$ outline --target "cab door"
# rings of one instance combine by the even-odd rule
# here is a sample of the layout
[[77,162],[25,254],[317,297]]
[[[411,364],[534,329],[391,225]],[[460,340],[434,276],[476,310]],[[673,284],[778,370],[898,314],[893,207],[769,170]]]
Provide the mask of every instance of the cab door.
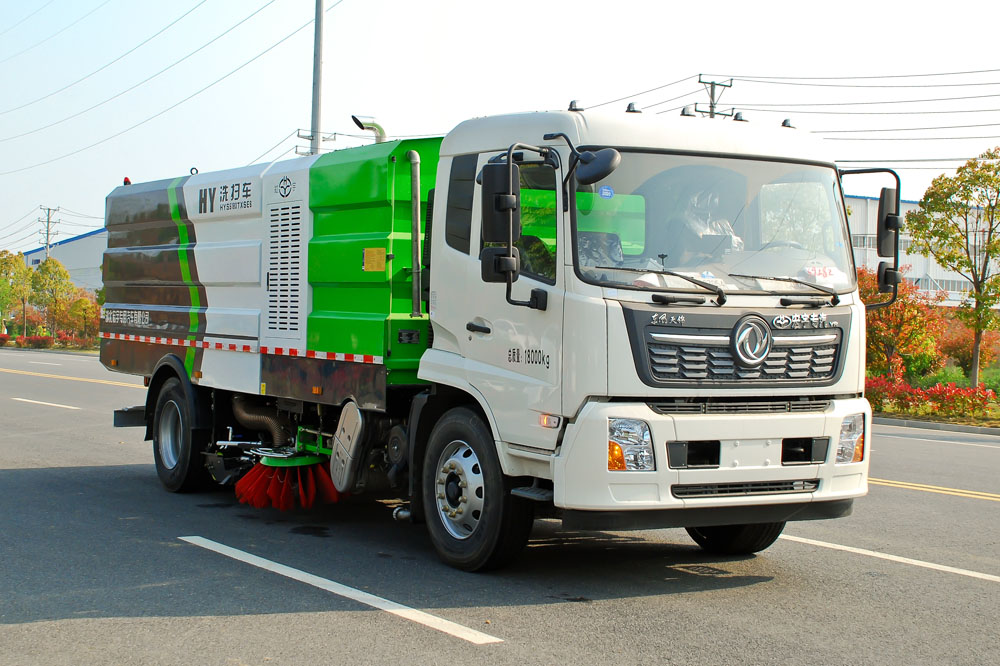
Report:
[[[512,301],[528,301],[534,288],[544,290],[547,295],[546,310],[508,304],[505,295],[506,285],[483,282],[480,277],[479,254],[483,248],[479,186],[477,184],[470,244],[470,284],[461,286],[468,294],[466,332],[461,344],[468,380],[486,399],[495,419],[502,441],[551,451],[556,448],[561,419],[549,418],[561,415],[562,338],[565,279],[560,267],[567,247],[563,233],[562,216],[561,169],[550,164],[530,161],[520,162],[522,237],[516,244],[521,258],[520,278],[512,285]],[[479,157],[479,169],[493,155],[485,154]]]

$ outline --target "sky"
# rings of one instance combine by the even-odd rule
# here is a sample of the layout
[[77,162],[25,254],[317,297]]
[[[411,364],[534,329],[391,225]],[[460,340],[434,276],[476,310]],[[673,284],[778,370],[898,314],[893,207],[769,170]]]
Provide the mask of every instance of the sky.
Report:
[[[684,103],[707,107],[709,95],[697,78],[733,83],[719,97],[719,110],[739,110],[749,122],[779,125],[784,118],[828,142],[841,166],[889,166],[900,171],[903,199],[919,200],[933,178],[1000,144],[1000,59],[988,34],[975,31],[996,22],[1000,8],[958,0],[943,4],[887,2],[672,2],[665,0],[325,0],[321,132],[334,135],[323,150],[342,149],[370,141],[351,123],[351,114],[374,116],[390,136],[442,135],[466,118],[509,112],[565,109],[571,100],[612,113],[622,112],[630,100],[646,113],[677,114]],[[42,207],[57,208],[54,242],[102,227],[105,196],[127,176],[135,183],[292,157],[309,144],[295,133],[310,128],[315,0],[0,0],[0,249],[26,251],[40,246]],[[846,194],[876,196],[888,178],[856,177],[845,182]]]

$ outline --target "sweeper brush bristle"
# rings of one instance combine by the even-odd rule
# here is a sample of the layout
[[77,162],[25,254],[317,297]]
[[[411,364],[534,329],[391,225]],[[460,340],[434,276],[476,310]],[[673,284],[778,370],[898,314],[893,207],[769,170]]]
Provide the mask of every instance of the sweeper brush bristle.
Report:
[[316,503],[333,503],[339,499],[339,494],[334,485],[326,466],[321,463],[290,467],[274,467],[258,463],[236,483],[235,489],[237,500],[256,508],[265,508],[269,506],[285,511],[293,509],[297,502],[303,508],[310,508]]

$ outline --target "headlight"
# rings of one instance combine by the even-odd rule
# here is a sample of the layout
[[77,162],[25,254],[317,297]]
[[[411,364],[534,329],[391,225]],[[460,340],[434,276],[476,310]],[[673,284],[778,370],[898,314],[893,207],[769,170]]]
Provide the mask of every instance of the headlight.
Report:
[[643,421],[634,419],[611,418],[608,423],[608,471],[652,471],[656,469],[649,425]]
[[837,447],[836,464],[842,464],[860,462],[864,459],[864,414],[855,414],[844,418],[842,422],[839,442]]

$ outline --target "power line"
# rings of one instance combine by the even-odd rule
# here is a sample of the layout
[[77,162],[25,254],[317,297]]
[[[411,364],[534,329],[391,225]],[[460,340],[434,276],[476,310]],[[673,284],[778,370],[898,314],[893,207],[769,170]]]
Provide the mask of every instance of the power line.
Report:
[[[28,224],[1,237],[0,236],[0,240],[3,240],[12,236],[16,235],[25,231],[36,223],[36,220],[31,220]],[[32,209],[31,213],[34,213],[36,209]]]
[[911,74],[844,76],[810,77],[768,76],[760,76],[734,75],[728,74],[720,75],[728,78],[749,79],[794,80],[862,80],[885,79],[913,78],[947,76],[954,76],[975,74],[992,73],[1000,72],[1000,69],[984,69],[982,70],[974,70],[953,72]]
[[102,3],[60,30],[28,47],[3,59],[0,59],[0,65],[27,52],[45,43],[79,23],[112,1],[110,0],[105,0]]
[[246,165],[249,166],[255,163],[261,159],[266,155],[271,152],[277,148],[283,143],[296,134],[298,130],[296,129],[291,132],[283,138],[273,146],[265,151],[260,155]]
[[824,130],[817,130],[811,132],[814,134],[847,133],[865,133],[888,132],[923,131],[949,129],[979,128],[982,127],[995,127],[1000,126],[1000,123],[985,123],[981,124],[971,124],[942,126],[907,128],[884,128],[862,129]]
[[76,217],[104,220],[104,216],[96,216],[80,213],[64,207],[61,207],[61,212]]
[[950,140],[971,140],[994,139],[1000,139],[1000,136],[993,136],[936,137],[821,137],[825,140],[836,141],[927,141]]
[[44,126],[33,129],[16,135],[0,138],[0,143],[24,137],[50,128],[82,115],[103,105],[135,89],[171,69],[234,30],[254,16],[275,2],[277,0],[269,0],[268,2],[214,38],[165,68],[128,88],[100,102],[80,111]]
[[647,90],[616,99],[589,106],[589,108],[595,108],[622,101],[629,99],[651,92],[672,86],[696,78],[697,75],[691,75],[673,82],[655,87]]
[[988,86],[1000,85],[1000,82],[941,83],[937,84],[931,83],[909,84],[850,84],[820,83],[768,80],[735,77],[734,80],[738,81],[772,85],[849,88],[870,89],[926,88],[957,87]]
[[704,90],[695,90],[675,97],[650,104],[642,106],[642,109],[648,109],[663,104],[696,94],[702,93]]
[[741,110],[775,113],[813,114],[824,115],[923,115],[946,114],[978,113],[985,112],[1000,112],[1000,109],[969,109],[947,110],[907,111],[898,110],[894,111],[832,111],[778,108],[757,108],[745,105],[733,105]]
[[[132,130],[162,115],[183,104],[229,77],[266,54],[298,33],[313,23],[314,19],[310,20],[266,49],[221,77],[181,100],[169,106],[157,113],[129,127],[98,141],[60,156],[21,168],[0,172],[0,176],[21,172],[43,166],[80,153],[107,142]],[[329,11],[344,1],[340,0],[325,11]]]
[[7,228],[16,224],[22,221],[29,216],[35,213],[36,208],[32,207],[27,213],[23,215],[19,218],[3,226],[3,228]]
[[2,115],[22,109],[49,98],[72,87],[102,71],[117,62],[121,60],[160,35],[207,2],[207,0],[201,0],[198,4],[164,27],[151,36],[109,62],[79,79],[43,96],[15,107],[0,111],[0,115]]
[[50,0],[45,3],[19,21],[7,28],[0,32],[0,36],[1,36],[12,30],[20,25],[38,13],[53,2],[55,0]]
[[912,100],[892,100],[870,101],[846,102],[823,102],[801,103],[749,103],[737,105],[741,107],[791,107],[814,106],[848,106],[892,104],[913,103],[936,102],[958,101],[1000,97],[1000,94],[984,94],[986,95],[964,96],[920,99]]

